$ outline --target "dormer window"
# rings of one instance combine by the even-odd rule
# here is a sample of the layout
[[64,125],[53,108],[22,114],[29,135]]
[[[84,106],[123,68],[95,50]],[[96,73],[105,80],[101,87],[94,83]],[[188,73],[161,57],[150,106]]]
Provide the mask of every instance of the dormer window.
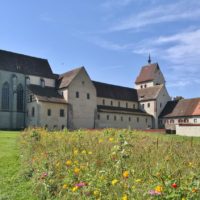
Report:
[[144,95],[140,96],[141,99],[145,98],[144,97]]
[[40,79],[40,85],[43,87],[45,87],[45,83],[44,79]]

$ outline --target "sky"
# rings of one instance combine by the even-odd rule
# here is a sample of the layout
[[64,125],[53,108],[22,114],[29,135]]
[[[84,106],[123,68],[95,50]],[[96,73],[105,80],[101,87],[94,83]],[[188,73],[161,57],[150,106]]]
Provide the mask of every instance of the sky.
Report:
[[158,63],[165,77],[167,88],[171,97],[180,96],[188,98],[200,97],[200,1],[196,0],[97,0],[8,0],[0,0],[0,49],[48,59],[54,73],[63,73],[77,67],[84,66],[92,80],[114,84],[133,88],[135,80],[139,73],[142,66],[147,65],[149,52],[153,63]]

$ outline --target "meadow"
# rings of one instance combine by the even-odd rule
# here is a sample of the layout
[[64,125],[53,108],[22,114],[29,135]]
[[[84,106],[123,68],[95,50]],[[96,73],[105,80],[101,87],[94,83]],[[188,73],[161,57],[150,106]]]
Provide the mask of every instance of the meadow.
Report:
[[102,130],[80,130],[72,132],[65,130],[61,132],[48,132],[43,129],[29,129],[21,133],[20,146],[21,158],[22,166],[20,176],[29,183],[31,182],[32,192],[37,198],[43,200],[47,199],[58,200],[62,199],[77,200],[91,199],[106,200],[149,200],[153,199],[192,200],[200,199],[200,139],[153,133],[146,133],[141,131],[108,129]]

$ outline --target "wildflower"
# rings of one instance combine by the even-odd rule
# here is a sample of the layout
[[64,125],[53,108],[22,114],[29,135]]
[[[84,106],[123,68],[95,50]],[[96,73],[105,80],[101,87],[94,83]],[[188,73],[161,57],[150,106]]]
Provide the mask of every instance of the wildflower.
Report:
[[74,185],[77,186],[79,188],[83,187],[88,185],[88,184],[84,182],[81,182]]
[[103,139],[99,139],[99,143],[102,143],[103,141]]
[[84,150],[80,153],[85,154],[86,154],[86,150]]
[[60,163],[58,161],[56,164],[57,169],[60,165]]
[[191,162],[189,162],[188,166],[192,168],[193,167],[194,167],[193,163]]
[[114,138],[109,138],[109,141],[112,142],[114,141]]
[[150,190],[149,193],[149,194],[153,196],[156,195],[161,195],[161,192],[158,192],[154,190]]
[[76,167],[75,166],[74,171],[75,175],[78,175],[80,173],[80,169]]
[[97,190],[96,190],[93,192],[94,196],[99,196],[100,194],[101,193]]
[[171,185],[173,188],[177,188],[178,187],[176,183],[174,183]]
[[122,200],[128,200],[128,198],[127,194],[125,194],[122,196]]
[[89,151],[88,154],[91,155],[92,153],[92,151]]
[[136,179],[135,182],[138,183],[142,182],[142,180],[140,179]]
[[129,176],[129,172],[128,171],[124,171],[123,173],[123,177],[126,178],[130,177]]
[[194,193],[198,192],[198,189],[194,188],[192,189],[192,193]]
[[75,192],[78,190],[78,187],[76,186],[72,188],[72,191]]
[[158,193],[162,193],[163,191],[163,187],[161,186],[156,186],[155,191]]
[[76,149],[75,148],[73,152],[75,156],[76,155],[78,154],[78,150]]
[[72,161],[71,160],[67,160],[66,163],[66,164],[68,167],[72,165]]
[[42,180],[43,179],[48,176],[48,173],[47,172],[43,172],[41,176]]
[[117,179],[113,179],[115,180],[112,180],[112,184],[113,186],[117,184],[119,181]]
[[65,183],[63,186],[63,189],[67,189],[68,187],[67,183],[66,185]]

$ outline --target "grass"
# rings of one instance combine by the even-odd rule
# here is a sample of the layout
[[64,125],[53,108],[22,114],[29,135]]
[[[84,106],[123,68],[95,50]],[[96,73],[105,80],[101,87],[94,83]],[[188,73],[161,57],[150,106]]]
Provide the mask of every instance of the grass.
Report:
[[32,200],[37,199],[32,196],[32,194],[31,183],[23,178],[20,174],[21,169],[20,152],[19,144],[18,142],[20,133],[16,132],[0,131],[0,200]]
[[85,200],[83,199],[114,200],[141,200],[161,199],[182,200],[193,200],[200,199],[200,139],[152,133],[145,133],[140,131],[120,130],[109,129],[99,131],[95,130],[91,131],[87,131],[81,130],[73,132],[69,132],[66,130],[62,132],[50,132],[40,129],[29,130],[25,131],[21,136],[21,145],[23,157],[23,176],[33,182],[34,188],[34,193],[37,194],[38,199],[53,199],[57,200],[68,199]]

